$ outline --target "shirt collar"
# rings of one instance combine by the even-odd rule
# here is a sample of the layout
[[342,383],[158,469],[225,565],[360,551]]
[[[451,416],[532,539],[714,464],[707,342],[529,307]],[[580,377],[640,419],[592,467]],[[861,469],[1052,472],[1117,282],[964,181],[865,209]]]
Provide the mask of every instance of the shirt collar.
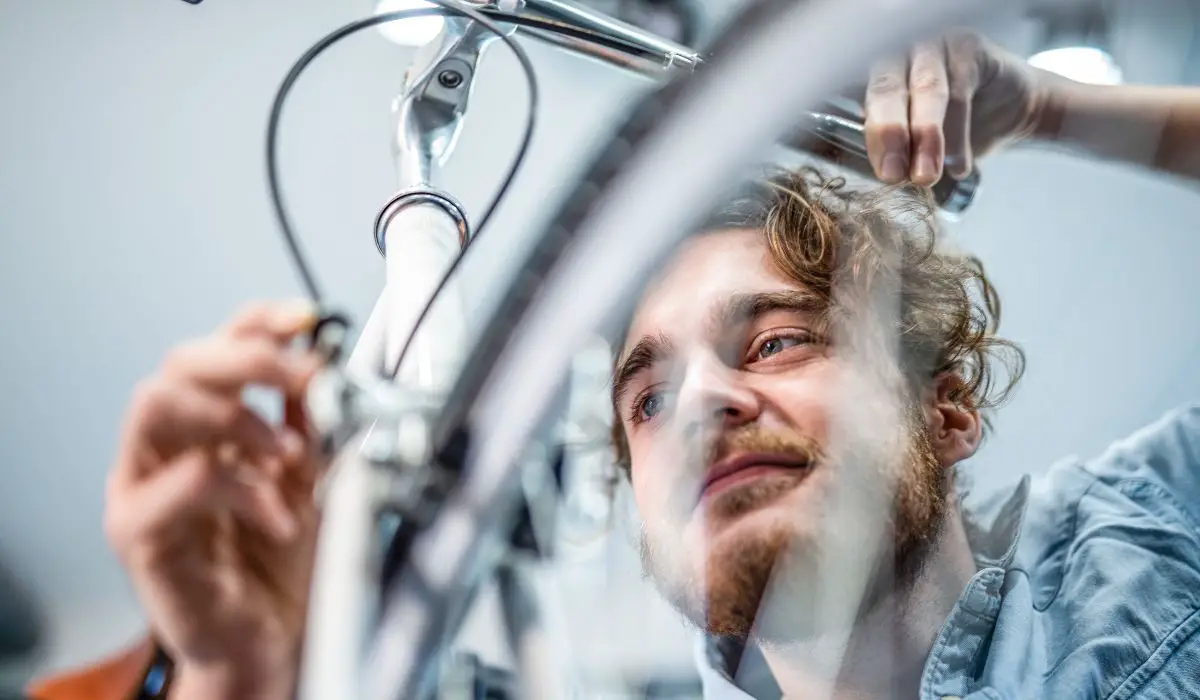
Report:
[[969,545],[979,569],[996,568],[1007,570],[1013,566],[1018,549],[1029,497],[1031,478],[1024,474],[1015,488],[998,490],[987,494],[977,495],[969,488],[959,487],[960,514]]

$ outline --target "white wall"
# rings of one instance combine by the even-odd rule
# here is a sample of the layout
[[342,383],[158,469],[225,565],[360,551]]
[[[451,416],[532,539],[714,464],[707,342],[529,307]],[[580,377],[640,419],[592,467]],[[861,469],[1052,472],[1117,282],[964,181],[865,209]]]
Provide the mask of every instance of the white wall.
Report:
[[[6,488],[0,499],[0,552],[51,612],[55,646],[46,666],[56,668],[94,656],[138,632],[134,601],[100,531],[104,481],[123,407],[136,378],[152,371],[168,346],[209,329],[247,300],[300,295],[269,211],[263,167],[263,133],[271,97],[293,60],[324,32],[370,11],[371,2],[207,2],[196,8],[175,0],[129,0],[100,3],[79,1],[60,3],[0,3],[0,79],[6,107],[0,116],[0,322],[6,341],[0,350],[0,385],[7,400],[0,410],[0,456]],[[289,203],[320,280],[337,303],[364,320],[383,280],[382,263],[371,239],[373,217],[394,186],[389,150],[390,104],[411,54],[372,34],[333,50],[302,79],[284,120],[282,169]],[[602,133],[636,80],[584,61],[532,47],[545,98],[529,164],[496,227],[479,242],[477,281],[517,256],[509,243],[534,227],[526,222],[549,213],[580,153]],[[476,211],[491,193],[515,148],[524,117],[524,96],[510,57],[497,50],[481,71],[473,118],[442,181]]]
[[[0,3],[0,300],[0,387],[6,400],[0,408],[0,556],[29,584],[51,616],[53,643],[44,668],[58,668],[97,656],[139,633],[141,622],[134,600],[99,530],[105,475],[127,393],[173,343],[212,327],[245,300],[299,294],[269,213],[263,177],[262,134],[271,95],[294,57],[323,32],[371,9],[368,1],[209,0],[197,8],[175,0],[69,1]],[[1025,386],[998,420],[996,438],[976,462],[983,482],[1041,469],[1067,451],[1089,454],[1177,402],[1200,393],[1195,357],[1200,328],[1192,311],[1200,283],[1192,272],[1199,249],[1200,200],[1192,190],[1142,175],[1044,153],[1012,153],[984,163],[985,190],[957,234],[987,260],[1004,298],[1006,332],[1024,344],[1031,358]],[[283,169],[289,201],[323,284],[344,307],[364,318],[383,278],[370,236],[374,213],[393,188],[388,150],[389,104],[409,55],[372,35],[334,51],[303,79],[285,120]],[[570,174],[641,83],[600,66],[545,50],[534,50],[545,99],[529,164],[495,229],[481,239],[472,268],[477,292],[502,275],[571,181]],[[525,107],[513,61],[497,48],[484,67],[467,131],[443,180],[475,208],[488,197],[515,145]]]

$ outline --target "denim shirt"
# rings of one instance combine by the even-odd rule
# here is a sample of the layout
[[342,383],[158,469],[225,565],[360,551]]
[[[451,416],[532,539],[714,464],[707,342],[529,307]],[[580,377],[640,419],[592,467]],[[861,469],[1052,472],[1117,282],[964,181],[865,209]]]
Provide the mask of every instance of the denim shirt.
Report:
[[[917,697],[921,700],[1158,699],[1200,698],[1200,403],[1175,410],[1152,425],[1115,444],[1093,461],[1064,460],[1036,480],[1024,477],[1015,489],[972,503],[964,499],[963,518],[978,568],[939,632],[926,663]],[[732,684],[710,642],[700,643],[700,675],[706,700],[743,700],[750,697]]]

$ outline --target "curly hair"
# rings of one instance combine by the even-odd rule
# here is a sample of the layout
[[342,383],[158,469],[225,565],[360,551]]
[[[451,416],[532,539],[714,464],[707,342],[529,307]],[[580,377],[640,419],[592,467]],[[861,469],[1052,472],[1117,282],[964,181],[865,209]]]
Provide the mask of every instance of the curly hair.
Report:
[[[762,234],[776,269],[816,296],[825,310],[822,320],[826,325],[859,321],[879,305],[874,297],[881,292],[899,296],[892,308],[893,341],[898,343],[898,369],[912,392],[919,392],[940,375],[951,371],[960,378],[949,399],[981,413],[986,434],[991,428],[990,412],[1006,400],[1024,372],[1024,352],[1013,342],[997,335],[1000,318],[1000,298],[978,259],[941,245],[935,205],[928,189],[913,186],[850,188],[844,178],[828,176],[814,166],[771,174],[752,183],[708,217],[699,230],[758,229]],[[618,466],[628,474],[629,453],[623,427],[614,406],[613,442]]]

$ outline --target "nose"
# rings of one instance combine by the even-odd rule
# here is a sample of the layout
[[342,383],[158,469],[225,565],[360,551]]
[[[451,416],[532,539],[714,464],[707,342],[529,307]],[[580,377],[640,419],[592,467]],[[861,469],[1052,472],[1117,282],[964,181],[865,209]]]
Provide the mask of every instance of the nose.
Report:
[[739,371],[721,362],[717,357],[710,355],[697,358],[689,363],[679,391],[679,413],[688,427],[708,430],[737,427],[757,420],[762,410],[761,398],[743,380]]

